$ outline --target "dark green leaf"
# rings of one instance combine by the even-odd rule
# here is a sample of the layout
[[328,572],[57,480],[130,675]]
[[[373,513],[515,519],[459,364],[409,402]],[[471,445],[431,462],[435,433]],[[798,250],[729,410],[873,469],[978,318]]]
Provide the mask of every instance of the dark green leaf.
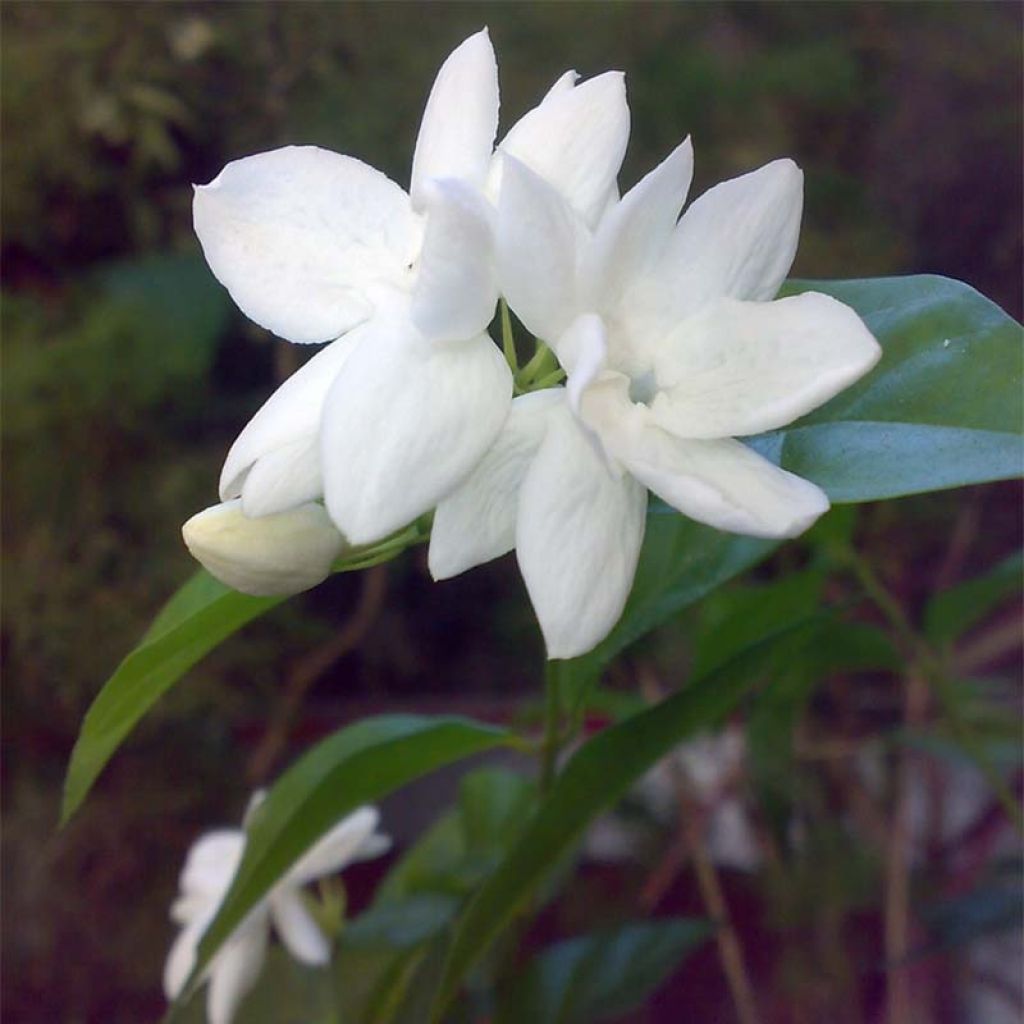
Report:
[[666,919],[633,924],[561,942],[536,957],[522,977],[515,979],[497,1014],[497,1024],[587,1024],[626,1013],[640,1006],[678,966],[685,956],[699,946],[713,931],[708,922],[694,919]]
[[711,672],[760,640],[810,616],[819,605],[824,576],[823,571],[812,569],[790,574],[770,583],[722,588],[704,602],[700,610],[700,626],[692,670],[693,675],[699,677]]
[[400,859],[377,889],[374,906],[401,904],[424,893],[463,897],[473,890],[511,843],[534,809],[537,788],[533,781],[515,773],[499,769],[483,768],[469,773],[462,779],[457,806],[437,821]]
[[409,897],[399,902],[383,902],[372,907],[346,926],[344,936],[346,943],[358,947],[405,949],[416,947],[442,930],[454,917],[460,905],[459,897],[435,892],[424,892]]
[[[65,823],[87,794],[101,770],[136,723],[176,681],[203,656],[255,617],[284,601],[284,597],[253,597],[235,592],[201,569],[165,604],[138,645],[125,659],[100,691],[85,718],[68,768],[61,821]],[[401,548],[387,545],[407,539],[410,545],[423,539],[414,525],[377,547],[351,548],[331,567],[333,572],[353,571],[394,557]]]
[[472,773],[463,780],[460,791],[459,807],[466,848],[470,853],[479,856],[488,856],[505,849],[534,809],[536,798],[536,785],[532,780],[511,772],[495,769],[483,769]]
[[484,767],[463,777],[458,805],[440,819],[408,850],[378,887],[373,906],[344,930],[338,957],[340,999],[354,1021],[408,1021],[418,1024],[437,986],[452,922],[472,891],[496,865],[532,812],[536,787],[532,780],[507,771]]
[[248,912],[300,856],[345,815],[366,804],[380,799],[404,784],[439,767],[509,742],[513,739],[506,731],[466,719],[395,715],[368,719],[339,731],[310,750],[277,781],[250,821],[244,857],[217,915],[202,938],[195,977]]
[[466,856],[464,830],[460,814],[456,811],[450,811],[435,822],[402,856],[377,888],[375,896],[375,905],[399,903],[422,892],[436,892],[444,894],[458,894],[463,891],[458,869]]
[[455,992],[463,975],[478,959],[596,815],[612,806],[650,767],[685,737],[718,724],[737,704],[755,681],[745,667],[751,662],[760,665],[764,674],[770,672],[774,658],[788,659],[811,638],[815,621],[790,629],[759,644],[701,680],[693,680],[684,690],[651,708],[605,730],[577,752],[557,778],[547,796],[504,861],[477,892],[458,925],[434,1015],[435,1019]]
[[64,789],[61,823],[66,822],[81,803],[106,763],[135,724],[194,663],[241,627],[280,602],[281,598],[257,598],[237,593],[200,570],[165,606],[137,648],[128,654],[94,700],[84,720],[71,757]]
[[937,594],[929,603],[925,611],[925,631],[930,643],[937,645],[947,644],[968,631],[1001,603],[1020,591],[1024,583],[1024,553],[1019,552],[1005,560],[983,575]]

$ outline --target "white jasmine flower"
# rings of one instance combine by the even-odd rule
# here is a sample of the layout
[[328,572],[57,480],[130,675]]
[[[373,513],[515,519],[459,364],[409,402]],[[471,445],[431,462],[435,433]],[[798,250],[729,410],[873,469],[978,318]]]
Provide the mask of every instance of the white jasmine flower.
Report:
[[206,509],[190,518],[182,527],[183,539],[191,554],[217,579],[240,592],[257,596],[294,594],[313,587],[325,579],[344,548],[344,541],[321,504],[310,502],[284,512],[253,518],[243,515],[240,500],[234,499]]
[[[264,963],[271,925],[286,948],[297,960],[309,965],[324,965],[331,959],[328,941],[304,905],[300,890],[306,884],[338,872],[351,863],[379,856],[389,848],[391,840],[376,831],[380,815],[374,807],[363,807],[345,818],[315,844],[251,911],[223,945],[204,972],[203,980],[208,982],[207,1015],[210,1024],[229,1024],[244,996],[255,984]],[[244,852],[246,833],[241,830],[220,830],[203,835],[191,848],[180,878],[180,896],[171,907],[171,918],[182,927],[165,964],[164,989],[168,1001],[178,997],[195,964],[198,946],[228,890]]]
[[881,354],[876,342],[852,309],[815,292],[771,302],[789,269],[796,249],[802,202],[802,174],[793,162],[784,159],[710,189],[676,223],[692,176],[692,150],[688,140],[606,212],[594,232],[549,184],[516,160],[507,157],[498,210],[497,260],[501,290],[527,329],[551,344],[568,374],[567,386],[518,398],[496,443],[466,481],[436,511],[429,559],[434,578],[446,578],[514,548],[552,659],[578,656],[595,646],[617,621],[632,583],[643,535],[648,489],[692,519],[724,530],[763,537],[792,537],[807,529],[829,506],[819,487],[778,468],[735,439],[786,425],[827,400],[869,370]]
[[[322,497],[339,530],[355,545],[375,542],[432,508],[474,465],[496,437],[509,410],[511,372],[486,333],[498,297],[493,249],[494,209],[486,196],[499,186],[493,153],[498,116],[497,66],[486,29],[463,42],[441,67],[428,99],[413,157],[410,194],[361,161],[313,147],[289,147],[232,162],[208,185],[195,189],[194,224],[210,267],[248,317],[282,337],[297,343],[333,342],[290,378],[254,417],[230,450],[220,481],[221,499],[240,498],[246,516],[264,516]],[[622,76],[611,72],[577,86],[570,72],[512,129],[497,150],[515,155],[553,185],[583,220],[593,223],[610,198],[629,132]]]

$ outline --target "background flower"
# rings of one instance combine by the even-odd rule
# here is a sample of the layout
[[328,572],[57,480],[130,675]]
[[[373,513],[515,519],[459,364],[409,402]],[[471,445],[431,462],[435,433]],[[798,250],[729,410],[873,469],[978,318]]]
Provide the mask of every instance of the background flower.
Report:
[[[204,971],[203,980],[208,984],[207,1013],[209,1024],[230,1024],[247,992],[256,984],[266,956],[269,932],[272,926],[290,954],[302,963],[321,967],[330,961],[329,943],[302,900],[301,887],[339,872],[353,862],[378,857],[390,848],[389,838],[377,832],[380,815],[374,807],[364,807],[347,816],[300,858],[285,876],[247,916]],[[180,895],[170,910],[172,919],[182,927],[167,958],[163,987],[169,1001],[179,996],[195,965],[198,945],[222,903],[244,854],[246,838],[244,830],[223,830],[202,835],[190,850],[180,877]],[[250,804],[250,814],[259,805],[259,793]]]

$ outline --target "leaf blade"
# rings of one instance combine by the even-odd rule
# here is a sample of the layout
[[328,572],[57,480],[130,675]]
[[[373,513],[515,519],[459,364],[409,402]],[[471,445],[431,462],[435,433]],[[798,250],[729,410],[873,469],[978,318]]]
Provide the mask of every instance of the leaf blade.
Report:
[[117,748],[135,725],[168,689],[197,661],[233,633],[280,602],[282,598],[258,598],[236,593],[200,570],[165,605],[138,646],[125,657],[94,700],[85,717],[71,756],[65,780],[61,814],[61,825],[70,819]]
[[612,805],[652,765],[686,736],[720,722],[755,684],[751,672],[731,670],[751,659],[768,669],[767,653],[781,654],[793,644],[802,646],[811,637],[817,618],[768,638],[701,680],[696,680],[674,696],[599,733],[579,750],[556,779],[548,795],[508,855],[473,897],[455,934],[431,1020],[436,1020],[457,989],[459,981],[551,868],[579,836],[594,816]]

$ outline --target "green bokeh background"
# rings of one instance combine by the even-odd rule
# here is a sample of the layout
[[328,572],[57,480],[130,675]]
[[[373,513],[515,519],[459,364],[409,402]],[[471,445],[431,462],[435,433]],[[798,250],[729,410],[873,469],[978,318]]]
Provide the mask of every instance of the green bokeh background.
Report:
[[[808,177],[798,276],[836,278],[933,271],[965,280],[1021,317],[1021,9],[1010,3],[203,4],[5,3],[2,8],[3,540],[4,1002],[11,1021],[120,1023],[158,1018],[159,971],[171,932],[166,916],[183,852],[199,829],[235,819],[257,774],[250,760],[287,675],[303,654],[334,634],[360,600],[359,578],[336,578],[250,629],[191,673],[118,757],[79,819],[59,838],[54,832],[60,781],[78,725],[92,696],[168,594],[193,569],[177,530],[188,515],[214,501],[218,466],[233,436],[299,355],[241,318],[206,271],[190,228],[190,183],[210,180],[228,159],[289,143],[313,143],[360,157],[406,185],[416,127],[435,69],[457,41],[488,23],[499,57],[505,129],[568,67],[588,75],[613,67],[626,71],[634,129],[621,181],[628,186],[689,132],[697,150],[694,192],[780,156],[794,156]],[[321,678],[295,735],[295,749],[323,729],[373,708],[500,708],[529,690],[540,646],[509,560],[441,588],[429,584],[420,558],[409,557],[389,570],[387,600],[358,648]],[[956,497],[905,506],[904,532],[924,526],[938,537],[950,522]],[[993,551],[1013,544],[1014,520],[1003,515],[988,541]]]

